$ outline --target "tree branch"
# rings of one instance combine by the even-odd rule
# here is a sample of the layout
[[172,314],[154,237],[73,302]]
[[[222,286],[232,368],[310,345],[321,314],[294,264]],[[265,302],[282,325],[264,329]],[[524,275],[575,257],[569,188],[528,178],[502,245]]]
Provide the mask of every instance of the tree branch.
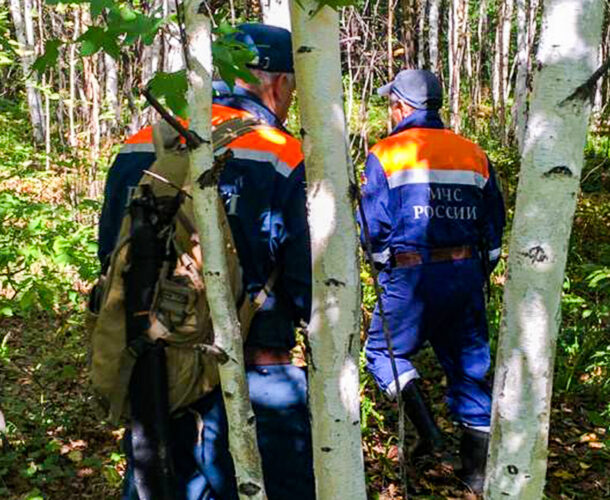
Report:
[[174,128],[179,135],[184,138],[189,149],[194,149],[203,143],[203,140],[195,133],[186,128],[172,115],[166,110],[163,106],[150,92],[149,88],[143,88],[141,91],[142,94],[150,104],[172,128]]
[[590,97],[598,80],[610,69],[610,56],[603,63],[583,84],[576,88],[572,94],[571,94],[560,103],[560,106],[564,106],[570,101],[576,99],[584,100]]

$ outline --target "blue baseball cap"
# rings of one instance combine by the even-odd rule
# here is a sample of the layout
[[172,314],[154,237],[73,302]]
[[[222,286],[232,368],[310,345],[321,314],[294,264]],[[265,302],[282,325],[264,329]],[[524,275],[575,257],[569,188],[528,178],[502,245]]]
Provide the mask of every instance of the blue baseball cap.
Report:
[[434,73],[424,70],[408,69],[399,72],[393,81],[378,89],[377,93],[381,96],[388,96],[392,94],[406,102],[415,109],[439,109],[442,105],[442,87],[439,80]]
[[235,39],[247,45],[256,55],[255,59],[248,64],[248,67],[264,71],[271,72],[294,73],[293,57],[292,50],[291,33],[284,28],[257,23],[241,24],[237,28]]

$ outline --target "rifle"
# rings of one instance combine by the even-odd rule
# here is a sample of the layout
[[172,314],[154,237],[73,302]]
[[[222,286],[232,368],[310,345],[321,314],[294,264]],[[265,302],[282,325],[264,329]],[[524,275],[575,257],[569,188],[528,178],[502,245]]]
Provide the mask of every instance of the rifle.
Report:
[[173,220],[184,198],[184,193],[180,192],[173,198],[155,198],[150,186],[142,185],[141,196],[133,199],[129,206],[131,221],[130,264],[125,274],[126,345],[136,360],[129,383],[129,395],[135,484],[140,500],[173,500],[175,490],[173,470],[169,446],[170,426],[165,342],[159,338],[153,342],[148,335],[150,324],[150,314],[156,287],[164,262],[172,260],[174,249],[169,243],[173,232]]

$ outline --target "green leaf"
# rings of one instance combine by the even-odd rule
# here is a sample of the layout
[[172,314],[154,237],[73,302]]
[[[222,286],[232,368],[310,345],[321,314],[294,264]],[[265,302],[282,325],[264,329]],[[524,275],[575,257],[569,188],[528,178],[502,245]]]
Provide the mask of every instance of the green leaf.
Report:
[[109,9],[113,7],[115,4],[113,0],[89,0],[90,2],[91,16],[95,17],[99,16],[105,8]]
[[102,49],[111,56],[116,59],[118,59],[120,55],[120,50],[117,41],[118,34],[97,26],[88,27],[88,30],[79,37],[77,41],[81,42],[81,49],[80,51],[82,56],[89,56],[93,55]]
[[13,315],[13,309],[9,306],[5,305],[5,306],[0,307],[0,316],[12,317]]
[[245,43],[235,40],[235,34],[237,30],[225,24],[221,24],[215,31],[216,39],[212,45],[212,49],[214,64],[223,80],[231,87],[235,84],[235,80],[239,78],[249,83],[256,83],[258,81],[250,71],[247,65],[257,56]]
[[59,48],[62,43],[59,39],[50,39],[45,42],[45,46],[44,51],[34,62],[32,66],[32,70],[37,72],[40,74],[45,72],[48,68],[53,67],[56,63],[59,56]]
[[167,106],[176,114],[184,118],[187,118],[187,98],[186,100],[187,84],[186,71],[183,70],[172,73],[158,72],[154,76],[148,83],[148,87],[152,95],[159,99],[164,99]]

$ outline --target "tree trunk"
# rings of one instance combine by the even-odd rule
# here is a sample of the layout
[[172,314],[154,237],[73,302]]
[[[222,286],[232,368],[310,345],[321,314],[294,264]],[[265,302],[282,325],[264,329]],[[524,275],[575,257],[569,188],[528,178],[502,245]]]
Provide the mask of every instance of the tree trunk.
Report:
[[76,74],[76,40],[80,35],[80,22],[79,5],[73,6],[74,20],[73,34],[72,39],[73,43],[70,45],[69,52],[69,102],[68,106],[69,128],[69,138],[68,142],[71,148],[75,148],[77,144],[76,134],[75,113],[76,89],[76,84],[75,80]]
[[345,117],[343,112],[341,66],[339,46],[338,12],[325,5],[311,19],[308,14],[319,9],[317,0],[300,0],[291,2],[295,67],[303,133],[303,140],[308,188],[308,217],[311,234],[313,281],[313,300],[312,315],[308,330],[311,353],[309,368],[309,398],[312,427],[316,496],[318,500],[334,500],[338,498],[364,500],[366,496],[360,430],[358,369],[360,312],[358,248],[351,190],[355,183],[348,149]]
[[426,11],[428,0],[419,0],[418,21],[417,46],[417,54],[418,68],[423,70],[426,66],[425,47],[425,33]]
[[460,95],[461,69],[464,57],[466,40],[466,34],[468,15],[468,3],[464,0],[452,0],[449,16],[449,58],[449,88],[450,120],[452,129],[457,133],[460,131]]
[[438,76],[440,77],[439,73],[439,27],[440,19],[439,14],[440,0],[430,0],[429,13],[429,46],[430,70]]
[[112,112],[114,122],[110,120],[108,124],[111,131],[116,126],[120,120],[120,108],[118,87],[118,64],[116,60],[107,54],[104,54],[105,82],[105,96],[106,104]]
[[476,78],[472,86],[473,92],[473,98],[472,98],[474,106],[478,107],[481,102],[481,93],[482,83],[484,79],[483,70],[483,64],[484,56],[486,53],[485,49],[487,45],[487,0],[481,0],[479,6],[479,16],[477,26],[477,34],[478,48],[474,65],[474,74]]
[[416,51],[416,28],[418,21],[416,16],[417,10],[417,0],[401,0],[402,22],[404,57],[404,67],[407,69],[412,69],[416,67],[417,56]]
[[282,27],[289,30],[291,29],[290,17],[289,0],[259,0],[263,18],[263,22],[270,25]]
[[528,64],[529,60],[528,27],[528,2],[525,0],[517,0],[517,26],[518,31],[517,40],[517,71],[515,89],[515,98],[512,112],[513,116],[512,126],[514,131],[517,144],[520,152],[522,152],[524,133],[527,115],[527,81],[529,70]]
[[509,79],[510,67],[510,48],[512,29],[512,21],[514,9],[514,0],[504,0],[504,10],[502,22],[502,52],[501,69],[502,87],[504,103],[508,100]]
[[486,499],[529,499],[542,498],[545,479],[554,358],[560,318],[560,301],[572,221],[578,194],[590,108],[590,92],[573,93],[595,72],[604,0],[545,0],[541,42],[537,56],[537,67],[525,140],[514,220],[509,249],[508,278],[505,289],[504,314],[500,334],[495,377],[490,454],[487,471]]
[[211,23],[206,14],[207,10],[201,8],[203,0],[189,0],[185,7],[185,28],[187,33],[189,66],[188,74],[189,88],[189,109],[195,111],[190,113],[190,127],[203,141],[201,145],[190,152],[190,163],[195,219],[201,247],[206,249],[203,265],[203,274],[214,330],[215,344],[228,355],[227,362],[218,365],[229,428],[229,444],[235,467],[238,491],[241,499],[264,499],[265,495],[261,463],[257,444],[255,418],[250,404],[245,369],[242,337],[230,283],[223,230],[221,224],[222,206],[215,181],[204,183],[206,174],[214,180],[214,175],[210,175],[214,163],[211,139],[212,78]]
[[34,141],[39,144],[43,144],[45,140],[44,116],[42,100],[40,93],[36,88],[36,82],[31,72],[31,67],[35,58],[35,47],[31,0],[24,0],[22,5],[21,0],[9,0],[9,7],[15,30],[16,37],[22,51],[21,58],[21,65],[24,77],[28,106],[33,132]]

